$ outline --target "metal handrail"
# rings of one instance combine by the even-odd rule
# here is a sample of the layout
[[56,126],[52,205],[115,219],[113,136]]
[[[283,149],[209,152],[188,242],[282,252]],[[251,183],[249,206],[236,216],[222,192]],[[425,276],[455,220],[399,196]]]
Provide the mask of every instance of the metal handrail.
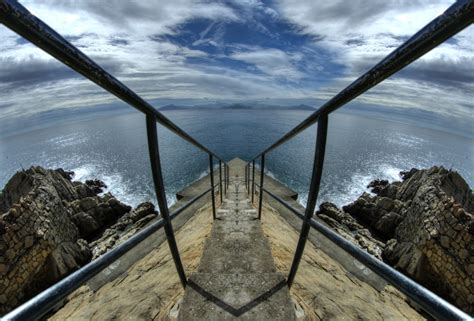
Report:
[[211,154],[218,159],[223,160],[187,133],[125,85],[101,67],[90,58],[41,20],[28,11],[26,8],[14,0],[0,0],[0,22],[13,31],[29,41],[69,67],[103,88],[139,111],[147,115],[153,115],[159,123],[188,142],[209,154]]
[[264,188],[262,190],[293,213],[297,217],[304,221],[307,220],[310,226],[322,234],[339,247],[345,251],[374,272],[393,285],[411,299],[416,302],[426,311],[439,320],[471,320],[470,316],[411,279],[403,274],[397,271],[382,261],[377,259],[341,236],[330,228],[319,222],[313,218],[307,219],[303,213],[275,194]]
[[[323,169],[328,127],[328,116],[333,112],[400,70],[465,28],[474,22],[474,0],[458,0],[441,15],[437,17],[368,71],[340,92],[299,124],[253,158],[246,165],[245,176],[247,189],[251,194],[251,199],[253,203],[256,186],[260,187],[258,216],[260,219],[264,187],[263,180],[265,168],[264,162],[266,154],[288,141],[318,121],[315,152],[308,198],[304,214],[300,213],[289,204],[267,191],[267,193],[303,219],[298,242],[294,257],[287,280],[288,287],[292,285],[302,257],[310,228],[314,228],[326,236],[338,246],[363,263],[415,301],[427,312],[434,317],[441,320],[472,320],[469,316],[423,287],[367,253],[312,218],[316,206]],[[261,157],[260,174],[260,186],[255,181],[255,160]],[[252,169],[252,182],[250,188],[250,169]]]
[[[186,286],[186,280],[170,221],[197,200],[208,192],[212,191],[213,215],[215,219],[215,186],[219,185],[222,197],[222,175],[219,175],[219,183],[214,185],[213,158],[223,160],[180,128],[170,120],[62,37],[55,31],[14,0],[0,0],[0,22],[71,68],[146,115],[148,146],[155,191],[162,219],[149,226],[122,244],[77,271],[5,316],[5,320],[25,317],[36,318],[40,317],[66,296],[157,230],[164,227],[171,252],[182,284]],[[474,4],[472,0],[459,0],[442,15],[434,20],[365,74],[359,78],[276,142],[252,159],[252,202],[255,190],[255,159],[261,156],[261,166],[259,212],[260,219],[264,187],[264,167],[265,155],[318,121],[318,137],[310,189],[311,193],[304,215],[300,213],[303,218],[303,225],[288,281],[290,287],[298,266],[310,227],[315,228],[343,249],[361,261],[378,274],[385,278],[418,303],[428,312],[437,318],[470,319],[467,315],[414,282],[371,256],[312,218],[317,198],[322,172],[327,131],[327,119],[329,114],[352,100],[387,78],[466,27],[474,21]],[[211,188],[179,209],[181,212],[169,215],[167,206],[160,161],[156,123],[158,122],[185,140],[209,154],[210,165]],[[225,163],[224,183],[226,193],[229,183],[229,166]],[[250,179],[248,163],[246,179]],[[399,277],[407,278],[403,283]],[[222,165],[219,161],[220,172]]]
[[289,140],[316,122],[321,115],[331,113],[359,96],[376,85],[422,56],[474,22],[474,2],[471,0],[458,0],[443,13],[428,24],[408,40],[396,49],[385,58],[323,105],[317,110],[271,145],[251,159],[256,159],[262,155],[267,153]]
[[[130,238],[101,256],[63,279],[20,306],[11,312],[2,317],[2,320],[34,320],[39,319],[47,313],[76,289],[117,260],[144,240],[163,227],[167,224],[168,220],[164,219],[160,219],[141,230]],[[211,191],[211,187],[193,198],[185,204],[177,209],[169,216],[169,221],[175,218],[194,203]]]
[[[163,219],[145,229],[117,248],[107,253],[102,257],[90,263],[5,316],[5,319],[19,319],[40,317],[51,309],[59,301],[122,255],[127,252],[157,229],[164,227],[169,247],[182,285],[186,288],[187,280],[177,246],[171,221],[177,214],[169,214],[164,185],[160,159],[157,128],[156,121],[180,137],[208,154],[210,161],[211,188],[200,196],[212,191],[213,213],[213,218],[216,218],[215,199],[215,188],[213,170],[213,157],[219,160],[220,172],[223,162],[227,169],[225,161],[184,131],[129,88],[119,81],[45,23],[36,17],[15,0],[0,0],[0,22],[15,32],[60,61],[136,109],[146,115],[147,140],[154,187],[160,214]],[[222,199],[222,175],[219,174],[219,192]],[[199,198],[195,198],[186,204],[187,208]],[[228,185],[228,169],[224,178]]]

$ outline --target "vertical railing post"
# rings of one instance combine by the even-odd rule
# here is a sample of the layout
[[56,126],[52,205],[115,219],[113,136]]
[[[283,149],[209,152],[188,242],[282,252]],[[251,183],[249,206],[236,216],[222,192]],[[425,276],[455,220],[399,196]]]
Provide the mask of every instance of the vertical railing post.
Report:
[[227,180],[227,165],[224,161],[224,192],[226,196],[227,194],[227,182],[226,184]]
[[250,194],[250,164],[247,164],[247,184],[246,189],[247,187],[247,193]]
[[229,185],[230,179],[230,169],[228,165],[226,165],[227,173],[226,189],[227,190]]
[[224,166],[224,172],[223,187],[224,194],[227,195],[227,191],[226,186],[227,175],[226,166],[227,166],[225,162],[224,163],[223,168]]
[[252,186],[251,190],[252,194],[251,201],[253,205],[254,200],[255,186],[255,160],[253,160],[252,163]]
[[323,113],[318,120],[315,153],[313,164],[312,174],[308,197],[305,213],[305,215],[301,229],[299,238],[293,261],[290,270],[287,281],[288,287],[291,287],[295,277],[305,246],[308,236],[310,228],[309,222],[313,216],[316,204],[321,180],[324,161],[328,123],[328,115]]
[[265,159],[265,154],[262,154],[261,159],[261,164],[260,183],[260,188],[259,201],[258,218],[260,221],[261,217],[262,208],[263,200],[263,191],[264,177]]
[[161,217],[166,221],[164,228],[168,243],[182,286],[185,288],[187,284],[187,281],[184,269],[182,264],[170,219],[164,186],[160,160],[158,141],[156,120],[154,116],[147,114],[146,119],[147,134],[149,154],[150,161],[155,191],[159,207]]
[[223,199],[223,193],[222,176],[222,162],[219,158],[219,187],[220,201],[222,205]]
[[210,174],[211,190],[212,207],[213,217],[214,221],[216,218],[216,213],[215,198],[214,179],[213,157],[213,155],[209,153]]
[[244,180],[245,188],[247,191],[247,164],[244,169],[245,170],[244,173]]

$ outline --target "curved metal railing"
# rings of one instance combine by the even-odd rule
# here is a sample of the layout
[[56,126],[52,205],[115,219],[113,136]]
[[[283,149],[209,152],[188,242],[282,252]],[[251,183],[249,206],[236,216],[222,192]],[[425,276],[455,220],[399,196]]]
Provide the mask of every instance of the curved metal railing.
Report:
[[[417,303],[432,316],[440,320],[471,320],[470,316],[410,279],[349,242],[330,229],[313,219],[323,170],[327,136],[329,114],[346,104],[408,65],[474,22],[474,0],[458,0],[443,13],[432,21],[376,65],[344,89],[295,127],[257,155],[247,163],[245,173],[247,190],[251,195],[252,204],[256,193],[255,186],[259,187],[258,217],[261,217],[263,194],[265,192],[303,220],[298,243],[287,280],[288,287],[292,285],[304,250],[310,228],[314,228],[331,240],[335,244],[361,262]],[[265,155],[291,139],[316,122],[318,123],[314,159],[311,179],[306,207],[304,214],[276,195],[264,188]],[[260,184],[255,183],[255,162],[260,157]]]
[[[221,201],[223,193],[227,191],[228,173],[228,166],[225,161],[184,131],[120,81],[106,71],[86,55],[16,1],[12,0],[0,0],[0,22],[75,71],[79,73],[147,116],[146,117],[147,141],[152,174],[161,220],[157,221],[135,235],[117,247],[83,267],[8,314],[1,318],[7,320],[22,320],[39,319],[69,294],[137,245],[160,228],[164,228],[172,256],[182,285],[186,288],[187,280],[180,257],[171,223],[171,220],[207,193],[211,192],[213,218],[216,218],[215,191],[218,185]],[[208,154],[210,171],[210,188],[184,205],[170,215],[166,198],[160,159],[157,129],[157,122],[190,143]],[[214,184],[214,168],[215,158],[219,164],[219,183]],[[222,169],[224,165],[224,190],[223,185]]]
[[[0,22],[71,68],[146,115],[146,123],[149,154],[156,195],[162,219],[152,224],[112,250],[72,274],[5,316],[5,320],[39,319],[69,294],[160,228],[164,227],[168,242],[182,285],[186,286],[187,281],[180,258],[171,224],[171,220],[181,213],[193,203],[208,193],[212,193],[213,218],[215,218],[215,188],[219,185],[220,197],[227,191],[229,179],[229,167],[223,160],[180,128],[125,85],[111,75],[16,1],[12,0],[0,0]],[[245,177],[247,188],[254,199],[255,186],[260,187],[258,213],[260,219],[264,191],[304,220],[288,280],[288,286],[292,284],[302,256],[310,227],[315,228],[344,250],[391,283],[437,319],[464,320],[472,320],[469,316],[387,265],[371,256],[312,218],[316,204],[323,168],[329,114],[387,78],[466,27],[474,21],[474,4],[472,0],[460,0],[453,5],[442,15],[435,19],[368,72],[359,78],[293,129],[254,158],[246,167]],[[316,150],[308,200],[305,213],[301,213],[279,197],[264,188],[265,155],[269,152],[295,136],[318,121]],[[161,124],[190,143],[208,154],[210,171],[210,188],[170,214],[167,205],[161,167],[156,122]],[[255,159],[261,158],[261,166],[260,184],[255,184]],[[214,159],[219,160],[219,183],[214,184]],[[224,187],[222,176],[222,165],[224,165]],[[252,167],[252,183],[250,187],[250,171]]]

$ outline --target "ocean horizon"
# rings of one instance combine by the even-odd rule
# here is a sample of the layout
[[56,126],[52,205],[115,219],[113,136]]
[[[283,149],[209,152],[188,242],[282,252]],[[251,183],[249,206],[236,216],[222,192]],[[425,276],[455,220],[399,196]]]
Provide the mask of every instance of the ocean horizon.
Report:
[[[125,203],[135,206],[144,201],[155,201],[147,148],[144,116],[136,112],[122,109],[88,113],[75,118],[58,116],[31,131],[20,128],[17,133],[0,138],[0,186],[4,186],[15,171],[35,165],[75,171],[75,180],[100,179],[106,183],[109,191]],[[330,116],[327,148],[323,179],[318,203],[329,201],[341,206],[351,202],[364,192],[368,192],[367,184],[374,179],[400,180],[399,172],[413,168],[423,168],[438,165],[458,171],[472,187],[474,181],[474,172],[471,165],[474,153],[473,140],[467,132],[465,137],[452,132],[439,130],[439,126],[418,126],[395,116],[391,121],[389,113],[380,118],[380,113],[372,113],[362,110],[342,110]],[[309,109],[260,110],[231,109],[206,110],[189,108],[184,110],[163,110],[166,116],[226,161],[238,157],[248,161],[313,112]],[[299,193],[299,202],[305,206],[314,152],[316,132],[314,124],[295,138],[268,154],[266,165],[267,174]],[[159,143],[168,202],[171,206],[176,200],[175,193],[208,173],[208,159],[206,154],[159,125]]]

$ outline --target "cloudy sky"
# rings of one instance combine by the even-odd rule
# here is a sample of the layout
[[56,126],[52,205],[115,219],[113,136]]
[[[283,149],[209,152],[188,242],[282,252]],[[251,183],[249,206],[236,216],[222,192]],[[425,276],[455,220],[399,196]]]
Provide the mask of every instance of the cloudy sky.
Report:
[[[435,0],[425,1],[407,0],[381,1],[356,0],[350,1],[279,0],[269,2],[256,0],[236,1],[197,1],[183,0],[161,1],[58,1],[24,0],[22,4],[132,89],[157,105],[170,99],[181,101],[244,100],[249,101],[281,100],[287,102],[304,100],[318,102],[329,99],[447,8],[453,1]],[[115,103],[117,99],[70,70],[0,24],[0,123],[11,124],[22,118],[58,110],[67,110]],[[428,110],[444,117],[473,120],[474,82],[474,27],[470,26],[459,34],[395,76],[363,95],[357,102],[374,106]]]

